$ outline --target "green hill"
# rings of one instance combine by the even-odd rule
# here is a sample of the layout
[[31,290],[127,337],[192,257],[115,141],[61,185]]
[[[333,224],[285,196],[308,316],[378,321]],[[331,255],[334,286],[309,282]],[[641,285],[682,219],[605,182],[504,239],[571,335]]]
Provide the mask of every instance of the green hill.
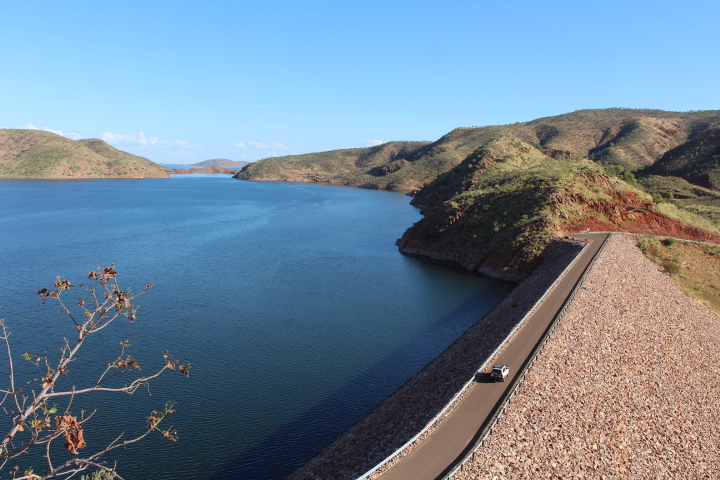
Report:
[[595,231],[624,231],[720,240],[720,237],[681,222],[658,209],[652,196],[607,173],[605,168],[590,160],[565,157],[552,158],[539,148],[508,135],[492,139],[483,144],[457,166],[419,191],[412,203],[423,208],[424,218],[406,231],[397,244],[403,252],[456,262],[471,270],[479,271],[498,278],[518,281],[534,269],[549,242],[554,238],[589,228]]
[[716,190],[720,190],[720,129],[703,132],[700,136],[666,152],[657,162],[647,169],[647,173],[657,175],[681,177],[691,183]]
[[542,150],[551,157],[586,158],[608,164],[620,165],[630,171],[636,171],[653,164],[666,152],[713,129],[720,128],[720,111],[672,112],[657,110],[613,109],[583,110],[511,125],[463,128],[453,130],[435,142],[390,142],[376,147],[349,149],[264,159],[247,166],[235,177],[239,179],[338,183],[363,187],[407,191],[415,191],[458,164],[485,142],[500,135],[511,135]]
[[36,130],[14,129],[0,129],[0,178],[129,178],[170,177],[167,169],[145,158],[121,151],[98,139],[87,139],[75,141],[50,132]]
[[400,190],[411,190],[416,188],[418,181],[430,181],[437,173],[414,163],[412,155],[430,142],[389,142],[375,147],[346,149],[309,154],[269,158],[247,165],[235,178],[257,180],[334,183],[372,188],[384,188]]

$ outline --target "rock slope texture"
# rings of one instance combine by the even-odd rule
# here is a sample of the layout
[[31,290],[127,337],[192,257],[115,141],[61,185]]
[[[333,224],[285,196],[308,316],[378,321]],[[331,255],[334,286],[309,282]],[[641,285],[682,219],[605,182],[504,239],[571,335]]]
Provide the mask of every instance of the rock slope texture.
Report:
[[614,235],[588,276],[583,286],[485,444],[454,478],[458,480],[498,478],[717,478],[720,471],[720,317],[688,297],[654,264],[645,258],[635,245],[636,239],[631,235]]

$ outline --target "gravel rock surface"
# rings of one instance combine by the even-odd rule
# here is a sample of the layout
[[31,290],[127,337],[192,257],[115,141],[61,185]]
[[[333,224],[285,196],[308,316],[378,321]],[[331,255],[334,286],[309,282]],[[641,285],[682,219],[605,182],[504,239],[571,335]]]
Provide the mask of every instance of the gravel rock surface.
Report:
[[556,241],[547,249],[544,262],[534,274],[520,284],[482,320],[469,329],[464,335],[366,417],[361,420],[288,478],[294,480],[337,479],[354,479],[366,472],[398,449],[419,432],[441,411],[477,370],[573,259],[583,246],[575,241]]
[[613,235],[574,300],[485,443],[453,478],[457,480],[473,479],[548,478],[659,478],[720,478],[720,317],[684,294],[658,266],[646,259],[636,246],[636,237],[628,234]]

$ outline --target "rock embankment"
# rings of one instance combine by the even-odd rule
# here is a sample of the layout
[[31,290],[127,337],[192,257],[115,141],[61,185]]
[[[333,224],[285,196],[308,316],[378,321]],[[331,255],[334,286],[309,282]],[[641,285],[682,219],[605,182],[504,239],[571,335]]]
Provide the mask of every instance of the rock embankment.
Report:
[[328,479],[354,479],[366,472],[407,442],[427,424],[446,405],[490,355],[579,252],[582,246],[578,242],[556,241],[548,249],[543,263],[537,271],[523,282],[480,322],[476,324],[444,352],[372,412],[333,442],[308,463],[288,478],[293,480]]
[[687,296],[653,263],[646,259],[635,245],[636,239],[631,235],[614,235],[586,279],[585,283],[485,443],[453,478],[459,480],[499,478],[718,478],[720,471],[720,317]]

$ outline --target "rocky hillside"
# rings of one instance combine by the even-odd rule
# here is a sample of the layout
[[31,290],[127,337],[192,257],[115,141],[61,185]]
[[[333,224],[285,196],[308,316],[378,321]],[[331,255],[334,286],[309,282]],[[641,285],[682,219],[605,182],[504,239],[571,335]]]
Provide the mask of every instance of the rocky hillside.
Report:
[[416,189],[419,183],[429,182],[441,171],[447,170],[446,166],[429,170],[423,162],[415,163],[418,152],[430,142],[389,142],[375,147],[337,150],[326,152],[270,158],[255,162],[245,167],[235,178],[253,180],[312,182],[325,183],[334,183],[374,189],[379,188],[406,191]]
[[401,251],[459,263],[469,270],[476,270],[497,278],[518,280],[528,275],[535,267],[550,239],[586,229],[651,233],[689,238],[720,240],[720,236],[682,223],[660,211],[650,195],[615,177],[607,174],[603,168],[590,160],[564,156],[553,158],[544,151],[515,137],[501,136],[485,142],[457,166],[439,177],[418,192],[412,203],[424,209],[424,218],[408,230],[398,242]]
[[704,131],[696,138],[666,152],[660,159],[647,169],[647,173],[658,175],[680,177],[696,185],[720,191],[720,129]]
[[216,159],[211,159],[199,162],[192,164],[192,166],[197,167],[203,167],[216,166],[233,169],[240,169],[249,164],[251,162],[243,161],[237,161],[221,158]]
[[407,191],[415,191],[431,181],[440,174],[450,170],[488,140],[501,135],[511,135],[542,150],[551,157],[586,158],[607,164],[620,165],[630,171],[637,171],[653,164],[670,150],[688,141],[698,139],[711,130],[720,128],[720,111],[672,112],[658,110],[602,109],[580,111],[511,125],[464,128],[455,129],[435,142],[391,142],[375,147],[340,150],[311,154],[271,158],[255,162],[242,170],[236,178],[258,180],[283,180],[338,183],[363,187]]
[[167,169],[145,158],[121,151],[98,139],[87,139],[75,141],[50,132],[36,130],[14,129],[0,129],[0,178],[131,178],[170,177]]

